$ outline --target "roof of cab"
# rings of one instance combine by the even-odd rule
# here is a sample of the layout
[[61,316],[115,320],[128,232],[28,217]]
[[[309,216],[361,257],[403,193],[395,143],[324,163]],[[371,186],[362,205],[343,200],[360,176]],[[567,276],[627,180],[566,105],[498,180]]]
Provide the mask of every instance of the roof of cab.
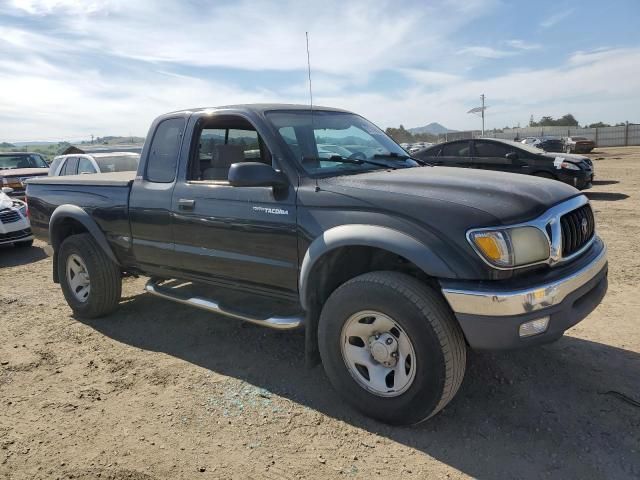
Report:
[[[289,111],[293,110],[306,111],[311,111],[311,105],[293,104],[267,103],[257,103],[255,104],[242,104],[211,107],[201,107],[181,110],[170,112],[166,114],[187,113],[201,112],[209,110],[213,111],[226,110],[231,110],[248,112],[263,113],[269,111]],[[317,106],[313,105],[313,111],[328,111],[346,113],[352,113],[346,110],[331,107]]]

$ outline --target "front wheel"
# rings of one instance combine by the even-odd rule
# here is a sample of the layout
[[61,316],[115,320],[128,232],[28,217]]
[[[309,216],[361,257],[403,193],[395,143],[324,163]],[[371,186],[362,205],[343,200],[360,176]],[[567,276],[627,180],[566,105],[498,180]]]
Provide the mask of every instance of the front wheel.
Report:
[[121,273],[118,266],[105,253],[90,234],[84,233],[71,236],[65,239],[59,249],[57,257],[58,276],[66,301],[77,317],[90,319],[107,315],[117,308],[121,295]]
[[318,333],[320,353],[325,370],[331,382],[344,399],[366,415],[390,424],[405,425],[418,423],[436,414],[453,398],[462,382],[466,364],[466,346],[462,332],[445,300],[434,290],[410,276],[396,272],[371,272],[352,279],[341,286],[329,297],[322,310]]

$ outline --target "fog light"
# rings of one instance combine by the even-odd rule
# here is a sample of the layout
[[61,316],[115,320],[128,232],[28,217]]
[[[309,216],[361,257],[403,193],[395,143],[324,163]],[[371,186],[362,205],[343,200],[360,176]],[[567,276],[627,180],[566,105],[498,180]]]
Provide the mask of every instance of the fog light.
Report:
[[549,315],[544,317],[540,318],[521,324],[519,328],[519,337],[527,337],[539,334],[545,332],[547,329],[549,321]]

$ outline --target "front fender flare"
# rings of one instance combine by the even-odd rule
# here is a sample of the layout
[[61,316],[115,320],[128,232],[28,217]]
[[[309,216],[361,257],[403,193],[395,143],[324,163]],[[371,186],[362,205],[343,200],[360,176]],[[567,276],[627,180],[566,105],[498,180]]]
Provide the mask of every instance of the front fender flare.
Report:
[[301,304],[305,311],[310,311],[310,299],[309,285],[311,274],[315,266],[325,254],[337,248],[348,246],[365,246],[383,249],[398,255],[413,263],[428,275],[437,278],[453,278],[457,277],[450,267],[425,244],[411,236],[400,231],[386,227],[362,224],[340,225],[328,230],[314,240],[308,248],[301,265],[299,280],[299,292]]
[[70,218],[82,224],[87,230],[109,258],[118,265],[119,262],[112,250],[103,231],[100,228],[92,217],[82,208],[75,205],[67,204],[63,204],[56,208],[50,218],[49,225],[49,242],[56,253],[62,240],[56,236],[56,229],[60,226],[62,221]]

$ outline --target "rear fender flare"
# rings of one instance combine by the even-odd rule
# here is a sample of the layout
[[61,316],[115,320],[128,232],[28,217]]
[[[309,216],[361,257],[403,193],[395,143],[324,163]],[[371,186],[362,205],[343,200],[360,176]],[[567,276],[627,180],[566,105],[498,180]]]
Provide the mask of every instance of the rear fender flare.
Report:
[[100,228],[92,217],[83,209],[75,205],[64,204],[57,207],[51,216],[49,223],[49,241],[56,255],[62,240],[57,234],[57,230],[65,219],[72,219],[82,224],[91,235],[108,257],[119,266],[119,262],[112,250],[103,231]]

